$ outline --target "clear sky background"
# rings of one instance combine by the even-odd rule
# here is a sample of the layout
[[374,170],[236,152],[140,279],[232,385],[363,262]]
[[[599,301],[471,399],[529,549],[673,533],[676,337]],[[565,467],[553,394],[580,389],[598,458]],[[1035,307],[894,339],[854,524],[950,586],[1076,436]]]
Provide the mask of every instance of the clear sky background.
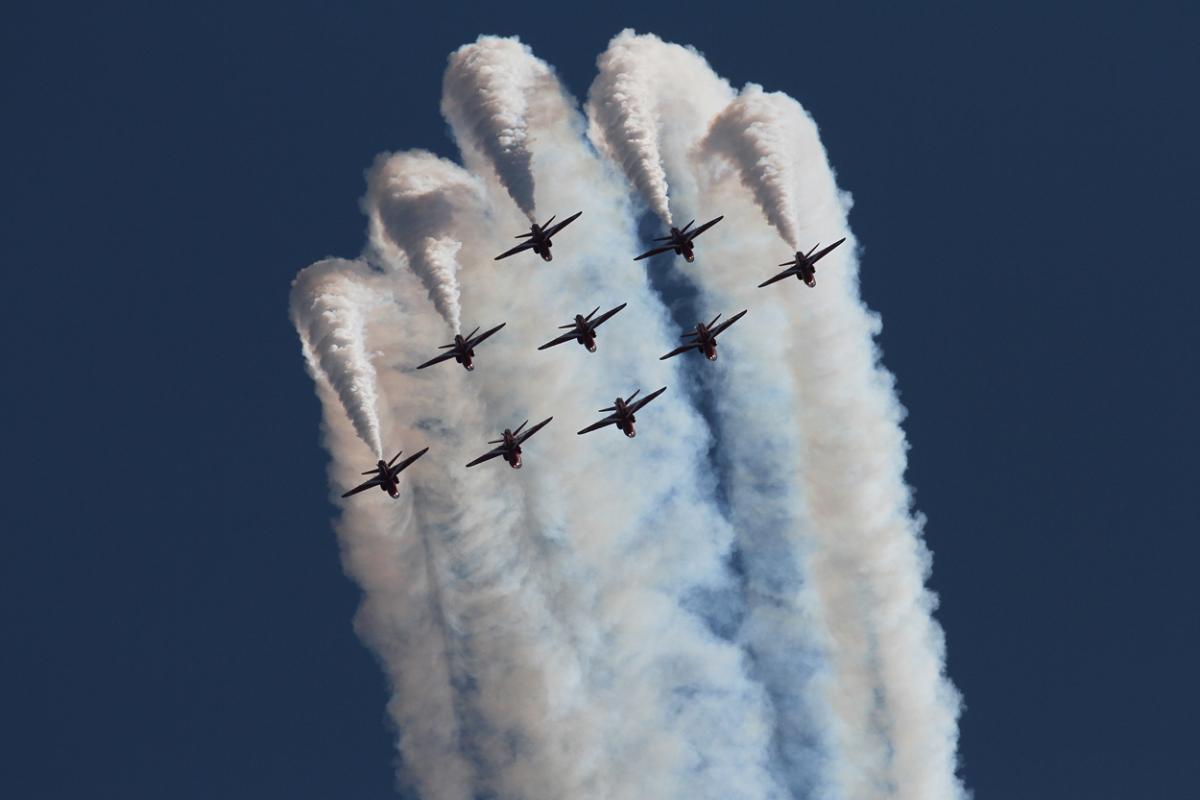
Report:
[[608,39],[626,26],[697,46],[724,77],[790,93],[814,113],[841,183],[856,199],[850,222],[863,246],[863,294],[884,317],[882,348],[909,410],[910,478],[927,524],[952,679],[966,697],[961,746],[966,781],[981,798],[1158,798],[1194,796],[1200,773],[1195,751],[1200,620],[1197,590],[1198,313],[1200,7],[1193,3],[911,3],[881,11],[872,4],[552,4],[281,3],[46,3],[7,8],[0,29],[3,160],[4,487],[0,516],[1,795],[8,798],[392,798],[394,738],[385,721],[383,676],[350,627],[359,592],[339,566],[315,396],[286,313],[289,283],[298,269],[326,255],[355,256],[364,242],[363,171],[379,151],[418,147],[455,154],[437,106],[446,54],[481,33],[518,34],[583,98]]

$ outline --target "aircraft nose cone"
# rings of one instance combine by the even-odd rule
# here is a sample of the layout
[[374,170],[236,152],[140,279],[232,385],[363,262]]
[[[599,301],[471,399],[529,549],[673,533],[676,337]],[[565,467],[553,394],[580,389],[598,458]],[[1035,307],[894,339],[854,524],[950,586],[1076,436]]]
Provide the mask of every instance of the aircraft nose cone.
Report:
[[595,344],[591,344],[587,345],[587,351],[595,353],[597,348]]

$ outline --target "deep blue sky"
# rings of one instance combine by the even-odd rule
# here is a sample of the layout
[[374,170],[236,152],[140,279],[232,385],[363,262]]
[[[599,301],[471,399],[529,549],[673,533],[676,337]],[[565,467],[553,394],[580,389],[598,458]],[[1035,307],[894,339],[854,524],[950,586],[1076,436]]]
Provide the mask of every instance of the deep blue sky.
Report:
[[1181,1],[1134,12],[1102,4],[917,3],[888,11],[795,4],[633,4],[627,11],[566,2],[536,10],[490,2],[405,12],[403,2],[215,3],[49,4],[6,9],[0,32],[3,97],[3,231],[6,497],[0,519],[0,680],[4,688],[0,796],[15,798],[392,798],[393,773],[382,676],[349,627],[359,592],[340,570],[317,431],[318,407],[285,312],[289,282],[298,269],[325,254],[355,255],[363,242],[362,172],[378,151],[418,146],[453,154],[437,107],[445,55],[480,33],[519,34],[582,97],[607,40],[626,25],[699,46],[722,75],[794,94],[815,114],[842,184],[856,196],[851,222],[865,249],[863,293],[884,318],[883,348],[910,411],[911,479],[926,515],[953,679],[967,697],[961,735],[965,777],[981,798],[1190,797],[1200,779],[1195,746],[1200,619],[1196,594],[1197,310],[1199,6]]

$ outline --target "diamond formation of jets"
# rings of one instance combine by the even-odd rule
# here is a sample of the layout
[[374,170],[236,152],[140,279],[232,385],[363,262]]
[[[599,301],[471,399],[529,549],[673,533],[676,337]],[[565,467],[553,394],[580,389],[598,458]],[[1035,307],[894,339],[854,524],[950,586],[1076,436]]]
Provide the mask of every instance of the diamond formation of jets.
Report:
[[701,353],[710,361],[717,361],[717,337],[748,312],[744,310],[717,326],[720,314],[706,325],[702,322],[697,323],[695,329],[682,335],[684,339],[690,338],[693,340],[660,357],[661,361],[694,349]]
[[454,342],[439,347],[447,351],[418,366],[417,369],[423,369],[452,358],[470,372],[474,369],[474,347],[488,338],[504,327],[506,323],[501,324],[481,334],[476,335],[479,329],[478,327],[465,337],[456,333]]
[[[609,415],[576,433],[580,435],[614,425],[631,439],[636,436],[636,413],[667,390],[665,386],[639,399],[640,388],[627,398],[616,397],[612,406],[599,411]],[[681,336],[685,343],[659,358],[665,360],[692,350],[702,353],[709,361],[717,361],[717,337],[745,315],[748,310],[742,310],[722,323],[720,313],[706,324],[702,321]],[[558,327],[565,332],[536,349],[545,350],[574,340],[591,352],[596,352],[597,328],[626,307],[625,302],[597,316],[599,305],[587,315],[576,314],[573,322]],[[550,417],[527,429],[528,419],[515,430],[505,429],[499,439],[487,443],[496,447],[465,465],[469,468],[501,456],[514,470],[522,467],[522,445],[554,418]],[[389,462],[379,460],[374,468],[363,473],[371,478],[341,495],[346,498],[376,486],[393,498],[399,497],[399,473],[425,454],[428,447],[397,463],[402,451]],[[439,347],[444,352],[417,367],[421,369],[452,359],[469,371],[474,369],[475,347],[506,326],[504,322],[480,334],[478,326],[468,335],[455,334],[454,342]],[[530,232],[515,238],[527,240],[495,258],[499,260],[529,249],[547,261],[552,261],[551,238],[583,214],[578,212],[556,224],[553,216],[543,225],[531,224]],[[653,239],[661,244],[633,259],[638,261],[670,250],[690,261],[694,261],[694,239],[724,218],[719,216],[693,229],[694,219],[681,229],[671,227],[669,236]],[[815,263],[846,241],[842,238],[821,250],[819,243],[806,253],[797,251],[792,260],[779,265],[787,268],[760,284],[761,288],[793,275],[811,287],[815,287]]]
[[341,495],[346,498],[377,486],[390,495],[393,499],[399,497],[398,478],[399,473],[405,469],[427,452],[429,448],[425,448],[397,464],[395,462],[404,451],[399,451],[390,462],[384,462],[381,458],[374,469],[363,472],[362,475],[372,475],[373,477]]
[[515,431],[507,428],[503,432],[500,439],[487,442],[498,446],[467,464],[468,468],[500,456],[514,469],[520,469],[522,465],[522,450],[521,445],[551,421],[553,416],[535,425],[522,433],[523,428],[528,424],[528,420],[522,423]]
[[616,398],[612,407],[600,409],[600,413],[613,412],[607,417],[577,432],[579,436],[615,424],[627,437],[632,438],[636,436],[636,412],[667,390],[665,386],[634,402],[640,388],[627,398]]
[[652,239],[657,242],[667,242],[663,245],[655,247],[635,257],[634,261],[641,260],[662,253],[673,250],[677,255],[683,255],[687,262],[694,262],[694,249],[693,240],[701,234],[722,220],[723,215],[692,229],[691,226],[696,220],[691,221],[681,229],[671,227],[669,235]]
[[526,250],[532,250],[548,263],[553,257],[551,251],[552,243],[551,238],[581,215],[581,211],[552,226],[554,215],[542,226],[537,225],[536,222],[531,224],[530,232],[516,236],[515,238],[528,240],[519,245],[495,257],[497,261]]
[[569,329],[568,332],[540,346],[537,350],[544,350],[573,340],[577,341],[590,352],[596,352],[596,328],[623,309],[627,304],[623,303],[593,319],[600,307],[596,307],[587,317],[577,314],[573,322],[566,325],[559,326],[560,329]]
[[815,268],[814,264],[845,241],[845,237],[818,251],[819,243],[812,248],[808,253],[796,252],[793,260],[777,265],[788,268],[757,286],[761,288],[793,275],[810,287],[816,287]]

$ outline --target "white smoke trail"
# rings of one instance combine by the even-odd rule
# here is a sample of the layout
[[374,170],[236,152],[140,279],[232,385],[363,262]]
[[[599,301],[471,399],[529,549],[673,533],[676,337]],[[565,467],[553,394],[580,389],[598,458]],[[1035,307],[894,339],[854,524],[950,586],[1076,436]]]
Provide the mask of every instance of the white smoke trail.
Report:
[[[793,363],[798,379],[808,387],[803,415],[810,442],[805,484],[823,545],[814,552],[814,571],[841,582],[841,596],[857,595],[867,609],[881,689],[881,713],[889,729],[895,797],[902,798],[960,798],[963,789],[954,774],[959,697],[944,673],[944,635],[931,616],[937,601],[923,586],[931,561],[920,532],[920,521],[911,514],[912,497],[904,482],[906,444],[899,425],[904,412],[895,397],[894,378],[880,366],[875,339],[881,323],[859,300],[857,260],[847,245],[822,260],[814,300],[804,303],[808,313],[797,315],[796,334],[811,345]],[[839,191],[814,122],[799,104],[784,95],[766,95],[751,85],[740,99],[762,121],[769,117],[753,111],[755,106],[770,106],[769,120],[783,129],[760,140],[786,141],[791,150],[784,179],[798,197],[796,229],[810,239],[831,240],[850,233],[845,220],[851,201]],[[846,563],[858,566],[857,582],[847,577]]]
[[[520,483],[537,524],[530,531],[541,555],[537,566],[564,627],[573,632],[580,660],[590,668],[578,695],[586,701],[597,757],[592,777],[573,796],[770,797],[777,792],[762,768],[767,733],[758,692],[747,680],[737,650],[713,638],[680,605],[698,587],[726,581],[721,562],[730,534],[705,489],[711,482],[699,470],[708,443],[700,421],[685,404],[656,402],[644,413],[653,420],[634,443],[605,430],[585,437],[574,436],[615,393],[674,383],[675,366],[657,363],[658,346],[666,339],[664,313],[636,264],[615,265],[611,253],[634,248],[630,216],[622,188],[582,142],[582,121],[557,86],[543,94],[531,164],[536,174],[557,179],[539,181],[542,208],[563,213],[585,206],[588,213],[557,238],[555,264],[544,267],[535,257],[510,259],[497,268],[486,259],[519,221],[495,212],[499,226],[465,243],[463,287],[465,305],[510,323],[494,348],[494,371],[481,364],[475,374],[486,400],[499,409],[530,408],[534,403],[566,411],[555,419],[567,436],[540,435],[530,446],[554,469],[535,469],[531,458]],[[553,324],[596,305],[626,301],[630,306],[601,330],[599,352],[589,356],[572,344],[541,354],[532,348],[555,334]],[[687,540],[658,535],[662,527],[693,533]],[[484,167],[463,147],[469,167]],[[470,136],[450,119],[458,138]]]
[[[899,425],[904,413],[896,398],[893,377],[881,367],[874,339],[880,328],[878,317],[864,307],[858,294],[858,272],[852,240],[821,262],[817,289],[802,296],[802,309],[793,314],[793,335],[807,344],[791,362],[798,382],[806,388],[799,412],[808,443],[804,480],[818,537],[811,561],[836,645],[833,650],[844,654],[863,647],[862,637],[839,623],[865,615],[868,651],[855,658],[872,662],[879,685],[879,713],[889,737],[891,785],[896,798],[959,798],[964,790],[955,776],[959,697],[945,675],[944,635],[931,617],[937,599],[923,587],[931,560],[921,536],[920,521],[911,515],[911,495],[903,481],[906,445]],[[850,198],[839,192],[814,122],[797,102],[781,94],[764,95],[759,87],[750,86],[739,100],[762,130],[750,130],[741,142],[734,129],[721,132],[736,153],[770,144],[786,149],[782,154],[763,153],[761,158],[779,166],[778,171],[741,170],[741,180],[752,188],[757,199],[774,196],[761,182],[778,183],[789,191],[799,236],[826,241],[850,235],[846,219]],[[792,282],[773,288],[796,290]]]
[[389,245],[402,251],[413,271],[421,280],[438,311],[457,334],[462,328],[457,254],[462,245],[455,232],[466,222],[468,212],[479,209],[482,202],[482,186],[474,177],[457,165],[425,151],[412,151],[393,155],[380,155],[367,175],[368,190],[362,206],[370,221],[371,244],[386,253]]
[[647,67],[646,60],[635,51],[641,40],[627,35],[614,41],[598,61],[599,74],[590,91],[586,111],[590,122],[589,135],[603,153],[620,165],[630,179],[635,189],[643,195],[653,211],[668,226],[672,224],[666,176],[658,149],[656,93],[653,86],[654,76]]
[[[688,271],[713,310],[752,307],[741,334],[752,333],[753,348],[739,347],[736,332],[728,348],[738,360],[717,389],[717,422],[739,435],[723,444],[731,508],[745,560],[748,613],[741,632],[776,707],[777,743],[791,790],[796,794],[823,793],[810,777],[816,753],[795,746],[820,710],[786,687],[788,665],[802,663],[804,650],[819,641],[829,663],[816,683],[832,717],[824,723],[833,748],[829,790],[846,797],[955,797],[961,790],[954,777],[956,699],[944,676],[940,632],[930,618],[932,600],[921,587],[926,571],[923,546],[912,528],[903,481],[903,445],[894,398],[877,367],[870,325],[842,333],[870,357],[860,372],[843,378],[860,396],[885,385],[873,418],[858,418],[849,427],[877,433],[873,449],[831,450],[817,432],[841,427],[845,406],[816,403],[836,361],[828,362],[826,373],[796,368],[793,379],[778,375],[778,364],[810,364],[822,338],[792,320],[811,320],[809,308],[787,311],[778,298],[752,288],[763,277],[728,270],[730,264],[760,263],[768,267],[783,255],[773,237],[763,235],[737,184],[720,180],[723,160],[733,160],[739,179],[792,248],[800,232],[833,240],[847,232],[840,198],[810,119],[801,127],[789,112],[790,98],[768,97],[754,86],[721,111],[722,83],[701,59],[678,60],[676,70],[663,69],[662,49],[689,52],[651,37],[644,37],[647,64],[657,76],[655,87],[695,88],[693,118],[716,117],[710,129],[685,127],[665,116],[657,136],[677,206],[694,210],[699,199],[726,214],[724,238],[714,231],[697,245],[699,269]],[[887,463],[878,480],[904,492],[890,497],[900,516],[888,539],[863,545],[864,528],[879,515],[868,497],[853,497],[831,509],[828,495],[813,485],[862,467],[856,460]],[[872,602],[873,590],[853,579],[858,570],[877,568],[888,552],[906,548],[913,551],[899,582],[911,592],[893,605]],[[893,658],[882,633],[897,610],[904,610],[905,658]],[[918,664],[923,670],[917,693],[925,705],[908,698],[890,699],[906,687],[889,686],[889,679]],[[747,404],[734,388],[765,372],[776,372],[770,391]],[[781,474],[805,475],[803,494],[762,477]],[[852,280],[837,299],[865,316]],[[798,445],[800,459],[789,471],[787,454],[770,448]],[[811,223],[814,210],[833,206],[841,216]],[[770,412],[770,404],[794,391],[787,411]],[[932,723],[922,727],[911,712],[923,707]],[[777,430],[760,438],[764,415]],[[796,585],[797,570],[808,578],[802,588]],[[856,524],[856,537],[844,528]],[[839,547],[853,539],[855,548]]]
[[[814,624],[813,599],[805,582],[808,517],[803,495],[791,491],[788,477],[799,472],[800,435],[794,410],[799,402],[799,389],[778,366],[790,357],[787,339],[777,332],[786,321],[779,307],[745,291],[741,283],[728,279],[719,266],[743,261],[764,250],[755,213],[748,223],[727,196],[715,197],[698,187],[690,155],[706,132],[708,124],[735,95],[694,50],[625,31],[611,45],[627,55],[626,70],[653,76],[654,102],[671,109],[657,118],[660,126],[654,134],[669,175],[676,209],[698,217],[708,212],[726,214],[726,222],[697,242],[697,263],[682,269],[698,294],[692,316],[705,318],[749,307],[752,312],[722,339],[725,352],[719,365],[692,367],[700,377],[697,393],[713,398],[715,421],[722,432],[719,462],[737,538],[744,608],[737,637],[753,658],[755,676],[766,688],[773,707],[775,769],[795,797],[827,795],[829,750],[846,749],[828,730],[831,726],[810,682],[820,668],[821,625]],[[606,81],[603,73],[591,89],[594,102]],[[675,269],[651,264],[650,269]]]
[[[400,733],[399,749],[411,769],[406,773],[421,796],[441,800],[469,800],[474,786],[473,769],[461,752],[459,726],[453,701],[452,676],[443,636],[444,618],[436,599],[432,556],[415,514],[408,471],[400,483],[401,496],[396,502],[380,502],[369,493],[346,503],[337,528],[345,569],[363,589],[364,597],[355,619],[356,630],[379,657],[393,691],[389,710]],[[364,464],[356,427],[309,341],[306,317],[310,309],[322,307],[321,297],[333,296],[339,318],[354,317],[360,345],[370,330],[395,327],[395,309],[382,275],[369,270],[363,262],[329,259],[306,268],[297,279],[293,293],[293,319],[301,333],[302,348],[322,402],[325,440],[334,457],[330,477],[336,493],[365,479],[359,473]],[[408,435],[409,448],[419,438]]]
[[[484,37],[451,56],[442,104],[472,176],[426,153],[405,153],[377,160],[364,208],[371,220],[371,247],[395,268],[377,274],[354,262],[326,261],[303,272],[293,293],[293,315],[322,398],[335,486],[349,485],[363,465],[350,431],[359,423],[324,361],[339,365],[371,344],[383,400],[375,427],[392,447],[432,448],[404,477],[398,502],[374,491],[347,501],[338,528],[347,569],[365,589],[356,624],[389,675],[404,771],[422,798],[615,798],[954,797],[954,720],[929,598],[921,586],[928,558],[909,515],[897,405],[872,345],[873,319],[860,305],[849,243],[825,261],[811,308],[790,309],[785,295],[752,288],[759,277],[730,269],[733,264],[776,263],[779,244],[741,185],[699,141],[734,94],[694,51],[625,32],[621,59],[600,60],[641,81],[649,53],[664,85],[687,93],[654,97],[656,161],[670,178],[670,206],[695,212],[699,199],[728,219],[698,243],[694,275],[706,316],[750,306],[752,313],[723,339],[719,372],[687,360],[657,361],[676,335],[642,265],[613,257],[637,248],[623,187],[583,143],[584,123],[548,68],[516,41]],[[800,236],[845,228],[845,212],[810,121],[781,180],[800,185],[792,219]],[[418,373],[411,368],[442,344],[434,310],[448,321],[454,271],[469,325],[509,324],[479,349],[473,374],[450,362]],[[519,256],[497,265],[491,257],[523,224],[502,193],[531,216],[535,175],[541,207],[555,213],[588,212],[556,238],[554,264]],[[575,435],[613,395],[667,384],[672,388],[640,415],[639,437],[631,442],[609,430]],[[498,461],[463,470],[501,427],[554,414],[554,422],[526,445],[525,468],[517,473]],[[598,354],[569,343],[542,354],[533,349],[573,314],[623,302],[629,306],[600,330]],[[699,393],[711,392],[723,485],[718,488],[707,459],[714,439],[684,389],[696,374]],[[311,311],[326,294],[342,299],[314,327]],[[621,81],[597,81],[590,98],[596,109]],[[621,128],[620,103],[607,105],[611,125],[601,137]],[[736,542],[740,574],[736,585],[725,558]],[[342,332],[357,312],[357,339],[350,349]],[[729,517],[713,499],[727,491]]]
[[[669,195],[676,193],[695,195],[686,162],[687,147],[680,147],[681,140],[691,137],[688,146],[704,131],[709,120],[735,95],[730,85],[709,70],[703,57],[693,48],[666,43],[654,35],[639,35],[627,29],[614,38],[597,62],[599,72],[589,91],[587,110],[589,118],[588,134],[595,147],[614,161],[663,222],[672,224]],[[680,83],[674,79],[684,74],[696,78],[695,83]],[[667,175],[684,184],[671,191],[667,182]]]
[[529,48],[515,39],[481,36],[476,43],[465,45],[451,55],[443,83],[442,112],[460,133],[460,146],[477,148],[484,154],[510,196],[527,217],[533,218],[535,208],[534,185],[529,146],[531,120],[543,93],[554,90],[555,82],[545,63],[531,56]]
[[766,217],[793,251],[798,250],[796,180],[800,167],[795,162],[794,132],[789,128],[788,102],[793,102],[783,94],[765,94],[759,86],[749,85],[713,121],[702,145],[708,153],[719,155],[729,159],[736,165],[743,183],[752,193]]
[[338,259],[330,259],[313,265],[301,272],[294,281],[291,296],[291,311],[296,328],[301,334],[321,373],[334,389],[357,433],[376,458],[383,456],[377,407],[376,371],[365,349],[363,307],[369,300],[360,283],[354,279],[354,267]]

